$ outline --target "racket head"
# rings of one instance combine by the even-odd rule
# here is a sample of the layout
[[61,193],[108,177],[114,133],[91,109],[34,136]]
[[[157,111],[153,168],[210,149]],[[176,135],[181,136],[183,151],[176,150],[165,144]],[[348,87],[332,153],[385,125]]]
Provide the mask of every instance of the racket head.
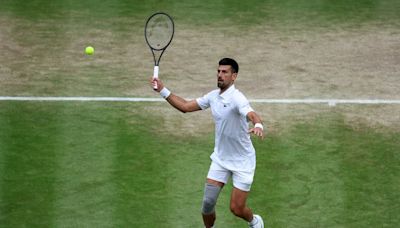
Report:
[[171,42],[174,35],[174,23],[172,17],[167,14],[162,12],[159,12],[154,14],[149,17],[146,23],[145,30],[145,38],[148,45],[152,50],[159,51],[165,50]]

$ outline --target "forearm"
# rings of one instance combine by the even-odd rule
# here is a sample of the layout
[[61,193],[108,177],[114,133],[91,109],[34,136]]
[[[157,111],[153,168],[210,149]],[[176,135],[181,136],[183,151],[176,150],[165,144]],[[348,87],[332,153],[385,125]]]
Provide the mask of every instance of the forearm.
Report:
[[196,100],[187,100],[183,98],[171,93],[163,84],[159,79],[155,79],[153,77],[151,80],[151,85],[154,85],[154,82],[157,86],[157,90],[155,91],[159,92],[162,97],[166,99],[169,104],[178,110],[184,113],[189,112],[197,111],[202,109],[198,106],[198,105]]
[[186,103],[187,105],[188,101],[178,96],[171,93],[166,99],[169,104],[178,110],[184,113],[189,111],[186,108]]
[[171,93],[167,88],[163,87],[164,88],[160,91],[160,95],[166,99],[169,104],[178,110],[184,113],[189,112],[200,110],[200,108],[197,103],[196,100],[187,100],[183,98]]
[[248,118],[253,124],[254,125],[258,123],[262,124],[262,122],[261,117],[254,112],[250,112],[249,114],[248,112]]
[[253,125],[255,126],[248,131],[254,134],[262,139],[264,138],[264,132],[263,134],[264,128],[262,122],[262,121],[259,115],[258,115],[253,111],[247,114],[248,119],[253,123]]

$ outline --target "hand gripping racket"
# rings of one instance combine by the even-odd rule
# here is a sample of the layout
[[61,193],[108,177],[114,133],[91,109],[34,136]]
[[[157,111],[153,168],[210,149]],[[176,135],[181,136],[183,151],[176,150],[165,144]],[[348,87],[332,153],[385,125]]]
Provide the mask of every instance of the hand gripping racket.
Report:
[[[174,34],[174,23],[172,19],[168,14],[161,12],[153,14],[149,17],[146,23],[145,28],[145,38],[147,43],[150,48],[153,55],[154,63],[154,67],[153,78],[158,78],[159,68],[159,64],[162,56],[164,52],[171,42]],[[156,90],[157,88],[157,83],[153,84],[153,89]],[[156,53],[159,56],[156,59]]]

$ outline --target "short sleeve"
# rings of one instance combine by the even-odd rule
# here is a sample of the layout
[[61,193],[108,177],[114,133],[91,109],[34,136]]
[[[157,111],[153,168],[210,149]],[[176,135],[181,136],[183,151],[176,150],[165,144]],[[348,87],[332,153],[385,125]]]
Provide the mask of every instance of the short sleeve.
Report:
[[206,109],[210,107],[210,93],[209,93],[205,95],[196,99],[196,101],[199,106],[202,110]]
[[239,94],[236,98],[236,104],[238,108],[239,113],[243,116],[247,116],[248,113],[254,111],[246,97],[241,93],[239,93]]

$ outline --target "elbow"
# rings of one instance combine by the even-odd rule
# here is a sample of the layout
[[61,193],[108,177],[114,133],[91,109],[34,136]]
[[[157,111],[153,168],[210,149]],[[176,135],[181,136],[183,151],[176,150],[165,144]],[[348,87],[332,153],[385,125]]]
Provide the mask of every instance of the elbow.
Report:
[[186,113],[189,112],[188,108],[184,107],[183,107],[180,109],[178,110],[182,112],[182,113]]
[[172,105],[178,110],[183,113],[192,112],[197,110],[195,106],[194,107],[193,103],[189,102],[182,102],[180,103]]
[[185,113],[189,111],[184,107],[185,106],[179,107],[179,106],[175,106],[176,109],[182,113]]
[[187,102],[178,109],[183,113],[191,112],[192,111],[190,106],[188,102]]

